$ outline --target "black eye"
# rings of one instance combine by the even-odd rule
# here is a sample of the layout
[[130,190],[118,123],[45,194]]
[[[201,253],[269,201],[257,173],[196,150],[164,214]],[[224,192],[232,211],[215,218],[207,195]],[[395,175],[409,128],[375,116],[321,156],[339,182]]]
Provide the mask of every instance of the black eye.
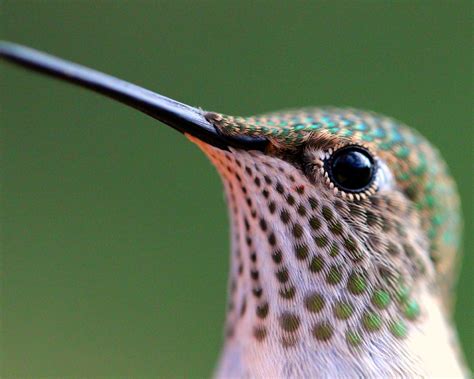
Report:
[[338,188],[347,192],[356,193],[361,192],[370,187],[374,180],[376,169],[376,164],[370,153],[365,149],[359,146],[347,146],[335,151],[331,157],[325,163],[325,168],[328,173],[330,179]]

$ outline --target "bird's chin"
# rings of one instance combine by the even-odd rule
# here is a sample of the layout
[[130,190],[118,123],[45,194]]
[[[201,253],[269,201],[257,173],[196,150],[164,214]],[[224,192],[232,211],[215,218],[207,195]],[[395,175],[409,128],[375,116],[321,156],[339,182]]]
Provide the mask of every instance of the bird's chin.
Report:
[[190,141],[199,147],[206,155],[211,151],[216,151],[220,150],[204,142],[198,138],[193,136],[188,133],[184,133],[185,137]]
[[215,147],[185,132],[185,137],[197,146],[208,158],[218,171],[220,175],[224,178],[226,177],[225,170],[224,157],[229,156],[238,151],[238,150],[233,148],[229,148],[229,150],[223,150],[217,147]]

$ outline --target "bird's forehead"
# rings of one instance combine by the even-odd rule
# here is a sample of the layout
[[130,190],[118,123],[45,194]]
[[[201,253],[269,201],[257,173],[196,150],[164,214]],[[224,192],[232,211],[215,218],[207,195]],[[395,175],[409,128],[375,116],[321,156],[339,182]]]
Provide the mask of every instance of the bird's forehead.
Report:
[[395,120],[378,114],[351,109],[337,108],[307,108],[298,110],[293,110],[248,117],[234,117],[211,113],[207,116],[221,132],[227,135],[244,135],[265,137],[274,144],[282,148],[295,149],[307,143],[341,142],[345,141],[370,145],[375,150],[392,154],[403,159],[408,154],[407,145],[416,146],[421,142],[420,137]]

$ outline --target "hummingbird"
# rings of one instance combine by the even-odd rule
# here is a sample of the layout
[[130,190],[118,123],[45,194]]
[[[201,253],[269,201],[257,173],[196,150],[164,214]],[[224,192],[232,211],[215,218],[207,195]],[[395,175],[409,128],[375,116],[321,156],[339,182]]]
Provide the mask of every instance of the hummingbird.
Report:
[[228,205],[231,230],[231,244],[227,312],[223,348],[214,374],[216,378],[320,378],[467,377],[468,373],[452,321],[452,312],[462,225],[459,199],[456,186],[439,152],[420,134],[397,120],[372,112],[348,108],[322,107],[287,110],[249,117],[236,117],[189,106],[116,78],[17,44],[1,42],[0,58],[27,68],[95,91],[141,111],[182,133],[205,153],[221,176]]

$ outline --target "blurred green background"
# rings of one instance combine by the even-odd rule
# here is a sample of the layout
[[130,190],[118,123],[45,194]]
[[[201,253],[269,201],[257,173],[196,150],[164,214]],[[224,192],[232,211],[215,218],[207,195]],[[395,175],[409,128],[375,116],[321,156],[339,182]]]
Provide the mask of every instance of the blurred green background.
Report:
[[[0,68],[1,144],[1,359],[1,377],[206,377],[212,372],[222,339],[228,258],[228,223],[219,177],[200,151],[185,138],[148,117],[95,94],[2,64]],[[474,279],[472,183],[473,159],[471,2],[437,2],[197,1],[168,2],[58,1],[0,1],[0,38],[26,44],[116,75],[192,105],[231,114],[243,115],[306,105],[349,105],[393,115],[418,129],[440,148],[460,186],[466,222],[464,261],[459,285],[456,318],[466,355],[474,365],[473,283]]]

